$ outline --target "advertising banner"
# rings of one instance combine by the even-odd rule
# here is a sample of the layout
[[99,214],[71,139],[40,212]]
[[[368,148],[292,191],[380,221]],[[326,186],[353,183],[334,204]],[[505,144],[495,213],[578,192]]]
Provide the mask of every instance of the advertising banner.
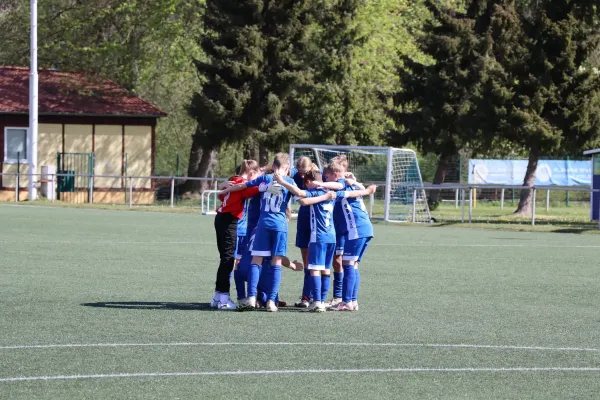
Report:
[[[528,160],[494,160],[473,159],[469,161],[468,184],[475,184],[523,185],[525,175],[527,167]],[[540,160],[537,167],[535,185],[540,186],[590,186],[592,177],[592,163],[587,161],[546,160]]]

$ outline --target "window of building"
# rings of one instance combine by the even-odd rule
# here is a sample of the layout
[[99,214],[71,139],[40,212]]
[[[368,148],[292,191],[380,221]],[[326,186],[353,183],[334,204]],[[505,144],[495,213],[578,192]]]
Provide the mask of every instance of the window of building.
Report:
[[28,128],[14,128],[5,128],[4,136],[5,140],[4,147],[5,151],[4,158],[4,163],[10,163],[27,162],[27,138]]

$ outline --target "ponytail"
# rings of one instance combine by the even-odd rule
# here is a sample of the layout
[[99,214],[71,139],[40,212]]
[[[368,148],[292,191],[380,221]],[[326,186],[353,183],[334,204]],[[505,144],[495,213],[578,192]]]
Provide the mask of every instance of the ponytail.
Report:
[[240,165],[239,168],[239,175],[246,175],[250,173],[251,172],[255,172],[259,170],[259,166],[257,162],[254,160],[248,160],[244,159]]
[[339,154],[330,160],[333,162],[336,162],[340,164],[346,171],[348,168],[349,163],[348,158],[346,154]]
[[296,161],[296,169],[299,171],[308,171],[312,169],[313,167],[313,163],[311,159],[309,157],[305,156],[300,156]]

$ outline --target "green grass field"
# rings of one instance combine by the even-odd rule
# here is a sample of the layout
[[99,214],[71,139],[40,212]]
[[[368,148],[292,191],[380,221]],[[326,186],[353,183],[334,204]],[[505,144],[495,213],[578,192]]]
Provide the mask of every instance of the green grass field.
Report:
[[[196,214],[140,212],[0,205],[0,370],[0,399],[190,399],[309,398],[344,399],[413,399],[598,398],[600,394],[600,303],[599,244],[597,236],[536,232],[517,232],[447,226],[404,226],[376,224],[376,237],[363,262],[359,312],[314,314],[283,307],[278,313],[254,312],[244,313],[212,311],[208,307],[218,261],[211,218]],[[283,272],[282,297],[291,303],[300,294],[301,273]],[[299,257],[298,250],[290,246],[291,257]]]
[[[480,202],[472,211],[472,224],[468,225],[468,203],[465,207],[463,223],[462,208],[456,208],[453,202],[444,202],[436,209],[431,211],[431,216],[436,221],[433,225],[449,225],[470,227],[475,226],[480,228],[508,230],[556,232],[600,233],[597,222],[591,222],[589,203],[581,202],[572,202],[568,206],[564,203],[557,202],[553,203],[549,210],[545,210],[545,201],[537,203],[535,226],[531,226],[531,217],[517,217],[512,214],[517,206],[509,201],[505,202],[505,206],[502,210],[498,202]],[[160,201],[153,205],[135,205],[131,208],[124,204],[78,204],[57,201],[53,203],[45,200],[30,202],[23,202],[22,205],[32,205],[48,207],[62,207],[82,209],[132,211],[139,211],[194,214],[200,213],[201,209],[198,201],[175,202],[174,208],[170,208],[169,202]],[[402,213],[401,218],[408,219],[412,218],[412,210],[410,205],[392,206],[391,218],[398,218],[398,213]],[[375,220],[382,220],[384,213],[384,201],[376,200],[372,209]],[[366,207],[370,209],[369,199],[366,199]],[[292,204],[293,210],[297,209],[297,204]],[[15,203],[1,203],[7,205]]]

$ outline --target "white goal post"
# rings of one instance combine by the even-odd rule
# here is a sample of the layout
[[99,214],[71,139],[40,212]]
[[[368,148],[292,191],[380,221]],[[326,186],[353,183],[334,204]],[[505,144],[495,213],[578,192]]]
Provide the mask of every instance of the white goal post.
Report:
[[416,154],[413,150],[388,147],[364,146],[349,146],[302,144],[291,144],[289,153],[292,166],[300,156],[308,156],[322,170],[333,157],[342,154],[346,155],[348,159],[348,170],[354,173],[358,180],[366,186],[372,184],[378,185],[378,190],[375,196],[375,205],[370,205],[373,209],[373,218],[379,218],[391,222],[432,222],[425,192]]

